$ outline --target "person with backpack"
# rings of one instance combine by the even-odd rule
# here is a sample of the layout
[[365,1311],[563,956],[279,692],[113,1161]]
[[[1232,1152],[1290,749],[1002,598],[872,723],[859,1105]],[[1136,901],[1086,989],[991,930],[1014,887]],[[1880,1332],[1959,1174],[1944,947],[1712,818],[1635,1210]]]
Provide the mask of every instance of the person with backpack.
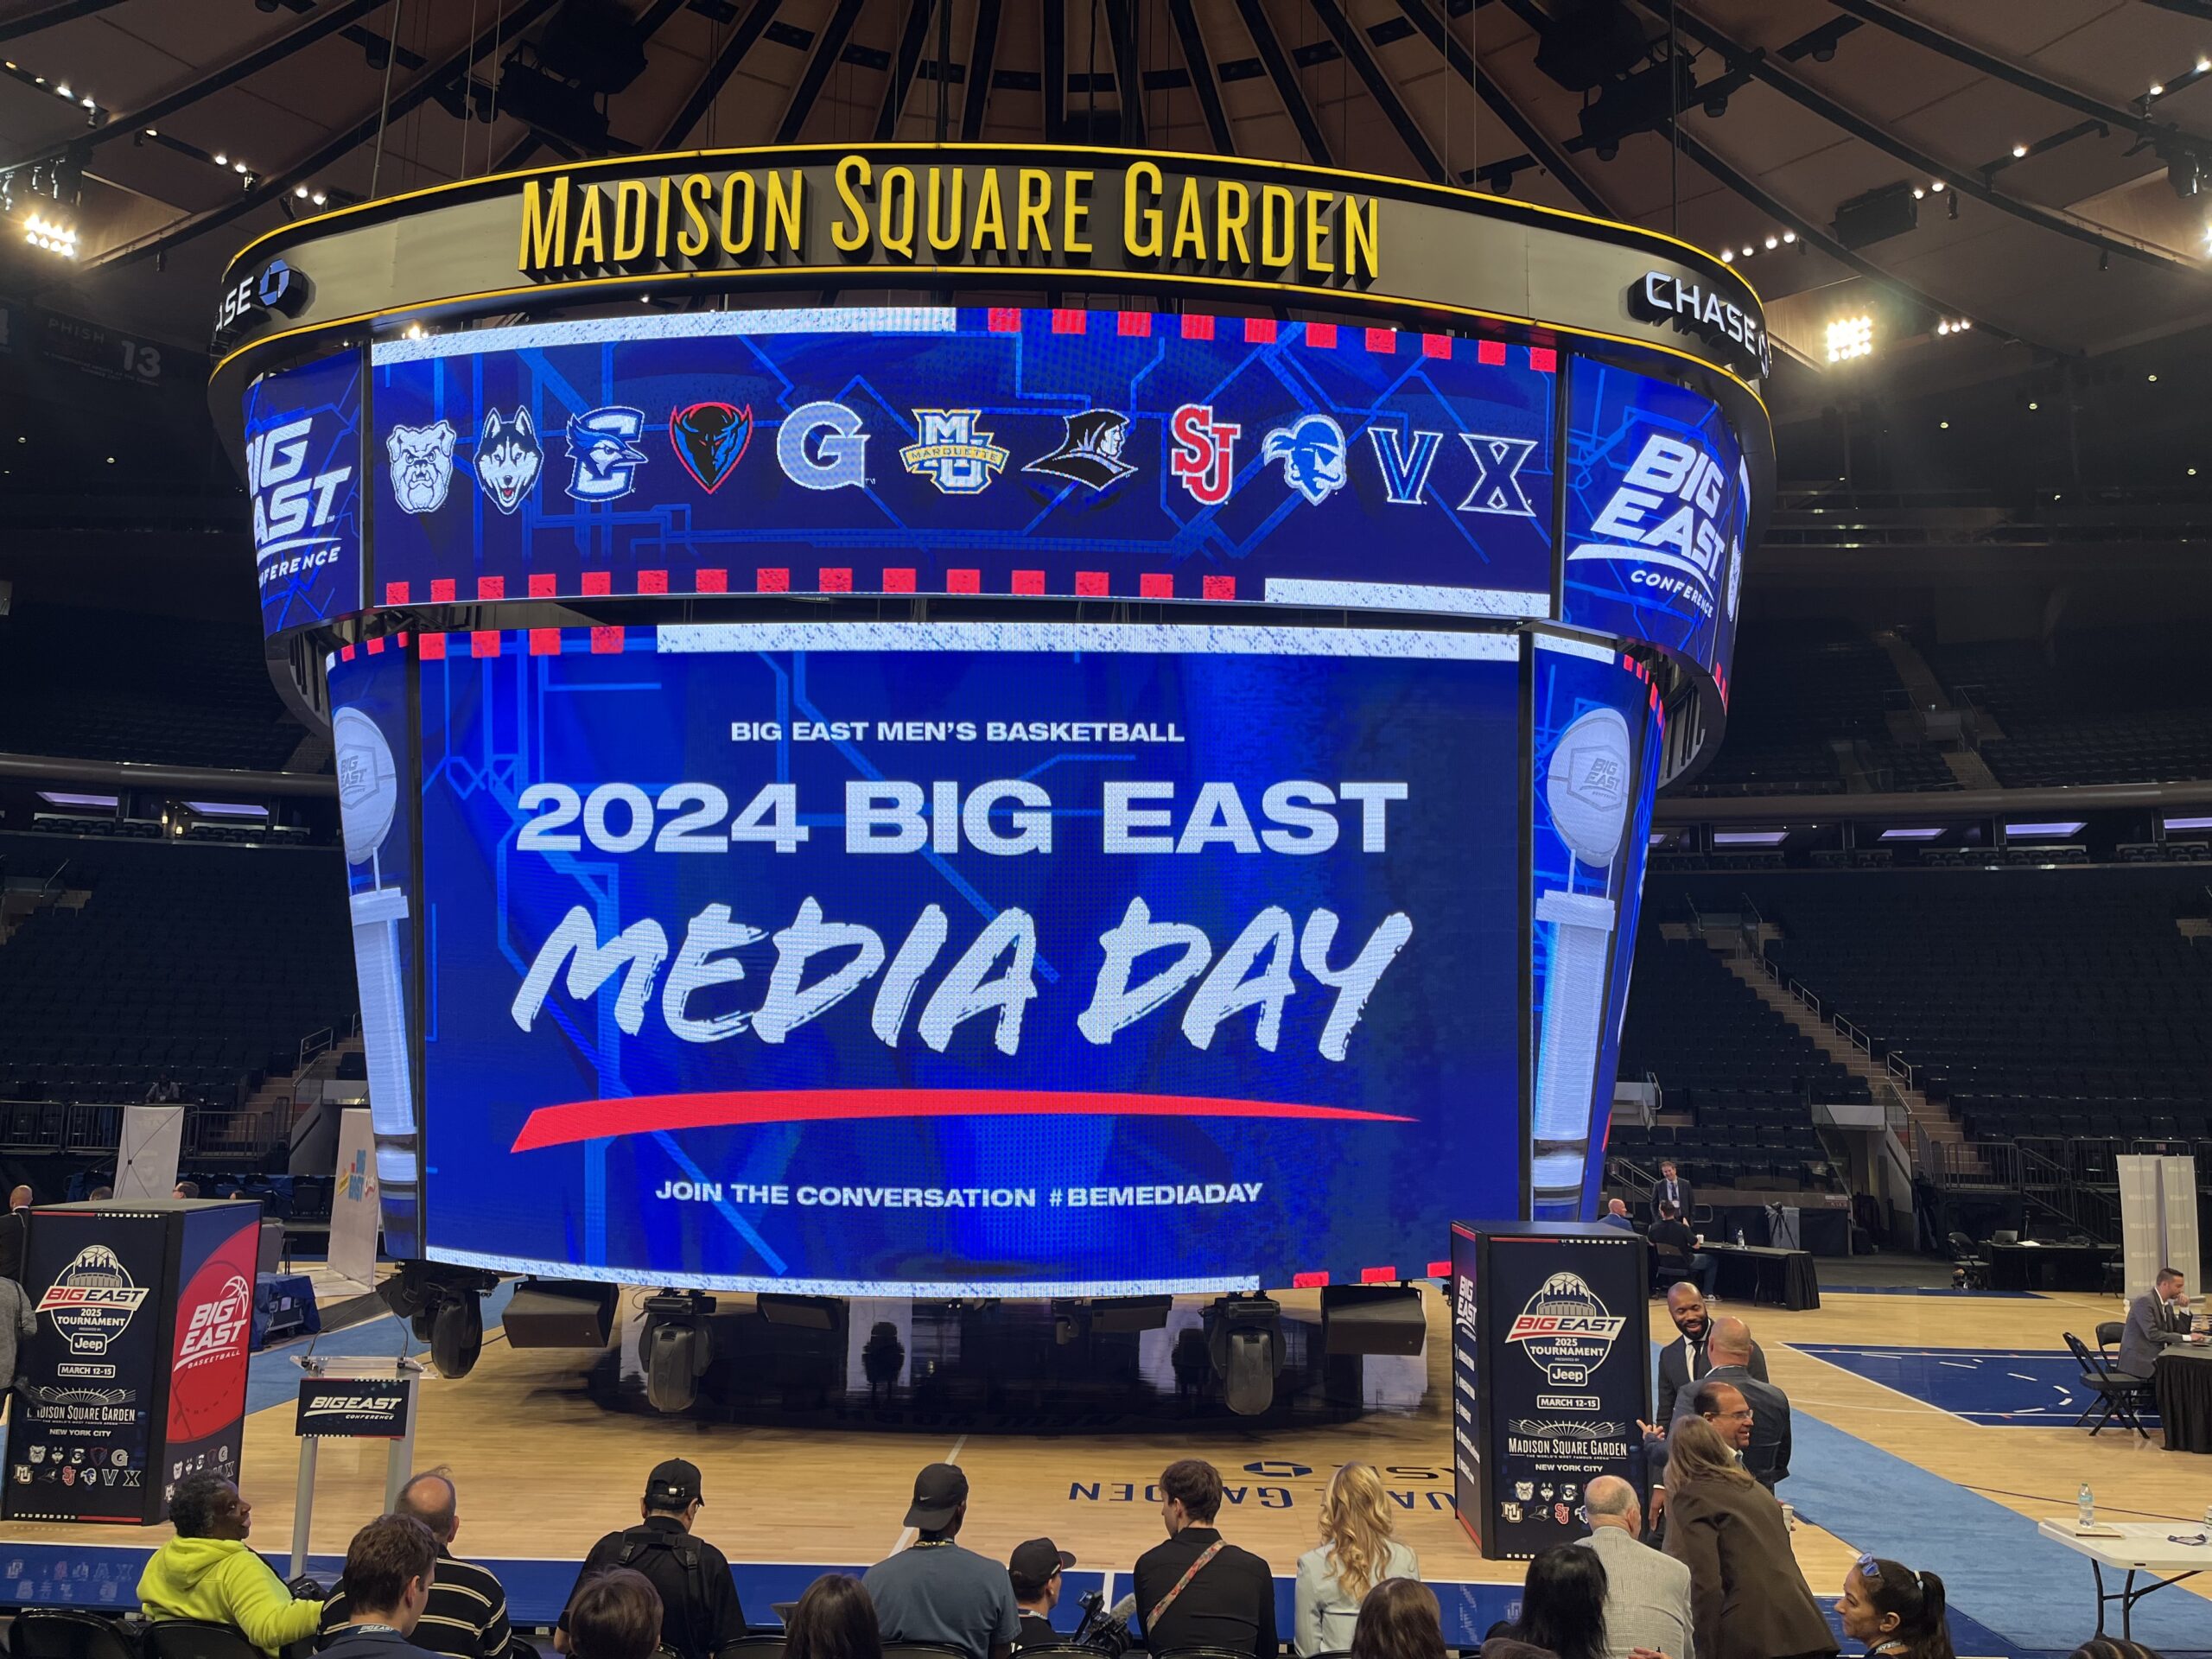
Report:
[[[713,1659],[746,1637],[747,1628],[727,1559],[720,1550],[694,1534],[702,1502],[701,1471],[690,1461],[678,1459],[664,1461],[652,1470],[640,1506],[641,1523],[603,1536],[588,1554],[569,1599],[571,1605],[586,1582],[609,1568],[628,1568],[642,1575],[658,1594],[662,1605],[661,1646],[682,1659]],[[569,1653],[569,1614],[565,1611],[556,1634],[556,1649]]]

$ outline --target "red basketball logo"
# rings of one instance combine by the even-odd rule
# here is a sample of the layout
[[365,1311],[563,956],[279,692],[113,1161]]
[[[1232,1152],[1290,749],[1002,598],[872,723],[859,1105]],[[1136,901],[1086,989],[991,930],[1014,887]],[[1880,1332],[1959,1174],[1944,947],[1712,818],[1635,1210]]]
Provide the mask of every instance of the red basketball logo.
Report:
[[168,1435],[173,1442],[200,1439],[223,1430],[242,1413],[251,1330],[252,1292],[249,1252],[254,1235],[249,1229],[222,1246],[195,1274],[180,1300],[168,1414]]

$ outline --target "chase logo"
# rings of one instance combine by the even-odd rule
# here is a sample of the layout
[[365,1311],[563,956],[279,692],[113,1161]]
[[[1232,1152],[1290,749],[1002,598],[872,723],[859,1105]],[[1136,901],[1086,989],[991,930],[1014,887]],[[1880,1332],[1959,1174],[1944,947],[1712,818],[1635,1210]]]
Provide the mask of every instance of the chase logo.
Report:
[[256,296],[260,304],[266,308],[277,308],[289,295],[294,275],[290,267],[281,258],[275,258],[262,272],[256,284]]
[[225,291],[219,302],[213,332],[219,337],[257,308],[295,316],[304,309],[312,291],[307,278],[278,257]]
[[993,434],[976,428],[980,410],[916,410],[912,411],[919,427],[918,441],[900,450],[901,461],[909,474],[929,478],[941,493],[950,494],[977,494],[983,491],[1009,461],[1010,451],[992,442]]
[[649,459],[637,447],[645,422],[642,410],[625,406],[603,406],[571,417],[567,429],[568,454],[575,464],[566,492],[571,498],[586,502],[610,502],[628,495],[635,487],[637,469]]
[[783,422],[777,435],[777,460],[788,480],[803,488],[817,491],[866,486],[865,459],[868,436],[862,431],[861,419],[849,406],[832,401],[817,401],[793,410]]

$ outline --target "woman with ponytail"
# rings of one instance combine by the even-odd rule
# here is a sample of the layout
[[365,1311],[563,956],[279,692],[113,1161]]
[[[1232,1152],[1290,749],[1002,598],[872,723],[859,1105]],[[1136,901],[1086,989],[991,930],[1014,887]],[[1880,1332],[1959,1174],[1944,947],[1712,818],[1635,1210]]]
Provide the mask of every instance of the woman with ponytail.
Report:
[[1320,1544],[1299,1558],[1294,1592],[1294,1650],[1303,1658],[1349,1649],[1363,1600],[1376,1586],[1389,1579],[1419,1580],[1415,1553],[1394,1538],[1389,1498],[1376,1471],[1370,1465],[1356,1462],[1341,1466],[1328,1484],[1319,1514]]
[[1946,1592],[1942,1580],[1932,1572],[1918,1573],[1896,1561],[1863,1554],[1848,1573],[1837,1608],[1845,1636],[1866,1642],[1869,1659],[1894,1656],[1896,1659],[1956,1659],[1946,1618]]

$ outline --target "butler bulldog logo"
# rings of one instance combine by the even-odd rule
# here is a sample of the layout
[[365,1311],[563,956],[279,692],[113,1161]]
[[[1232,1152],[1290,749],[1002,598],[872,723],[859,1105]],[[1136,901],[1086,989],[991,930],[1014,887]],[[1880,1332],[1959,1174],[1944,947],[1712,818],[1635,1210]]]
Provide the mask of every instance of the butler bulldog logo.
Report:
[[395,426],[388,435],[386,444],[391,481],[397,504],[404,512],[415,516],[434,512],[446,501],[451,481],[456,433],[449,421],[442,420],[423,427]]
[[103,1245],[87,1245],[41,1294],[35,1311],[49,1315],[73,1355],[105,1356],[111,1342],[121,1335],[148,1294],[147,1287],[136,1286],[111,1249]]
[[1550,1276],[1514,1320],[1506,1341],[1522,1345],[1532,1362],[1545,1372],[1548,1384],[1554,1389],[1583,1386],[1600,1365],[1624,1327],[1626,1319],[1613,1315],[1579,1275],[1563,1271]]

